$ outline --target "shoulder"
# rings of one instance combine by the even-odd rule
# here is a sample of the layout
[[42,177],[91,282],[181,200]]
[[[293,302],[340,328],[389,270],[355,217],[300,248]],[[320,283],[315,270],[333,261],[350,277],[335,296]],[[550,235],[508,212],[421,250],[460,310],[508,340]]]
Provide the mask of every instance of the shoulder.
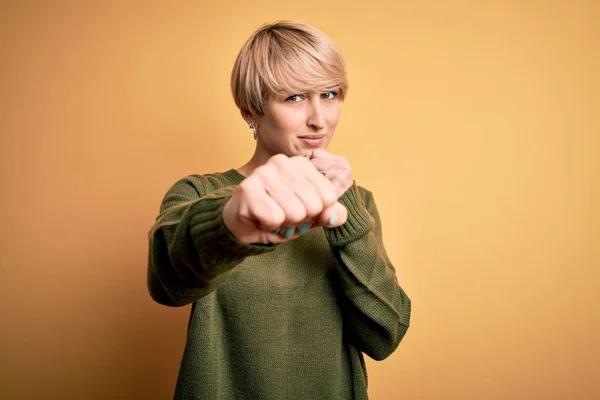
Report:
[[169,190],[169,192],[176,192],[180,191],[193,192],[200,197],[224,187],[232,185],[226,174],[222,172],[216,172],[218,173],[196,174],[190,174],[179,179],[173,184]]
[[187,187],[192,188],[201,196],[222,188],[231,184],[224,173],[218,173],[202,174],[194,174],[185,176],[177,181],[172,187]]
[[174,206],[196,201],[207,194],[211,193],[223,188],[234,185],[228,177],[227,172],[223,173],[192,174],[182,177],[171,184],[164,196],[161,203],[161,212]]

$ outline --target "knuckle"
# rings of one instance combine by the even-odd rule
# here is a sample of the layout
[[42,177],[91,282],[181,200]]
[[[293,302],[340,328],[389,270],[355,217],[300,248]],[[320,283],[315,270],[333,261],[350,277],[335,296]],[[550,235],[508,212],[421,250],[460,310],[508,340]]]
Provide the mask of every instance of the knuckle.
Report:
[[313,217],[321,213],[323,209],[323,205],[321,201],[314,201],[307,205],[306,210],[307,217]]
[[302,156],[299,156],[298,161],[303,164],[306,165],[312,165],[312,163],[310,159],[306,157]]
[[277,172],[277,168],[273,165],[268,163],[261,166],[256,169],[255,172],[258,178],[261,182],[264,182],[274,176]]
[[269,159],[269,163],[271,163],[277,166],[283,165],[284,164],[288,161],[288,157],[283,154],[276,154]]
[[302,156],[295,156],[289,159],[290,164],[295,168],[293,169],[297,170],[303,168],[307,168],[305,167],[311,164],[311,163],[306,157]]
[[269,224],[275,227],[281,226],[285,221],[285,214],[279,210],[280,211],[275,211],[271,213],[269,221]]
[[300,155],[293,157],[299,162],[305,164],[311,164],[310,154],[306,155]]
[[272,165],[268,164],[263,164],[265,165],[260,166],[255,170],[255,174],[262,177],[269,173],[273,168]]
[[325,206],[329,206],[336,202],[337,198],[335,189],[333,185],[329,185],[328,189],[324,191],[323,196],[322,194],[322,199]]
[[278,207],[268,206],[263,205],[261,206],[256,206],[252,207],[252,212],[259,221],[261,225],[272,227],[276,227],[280,225],[285,220],[285,216],[282,210]]
[[243,181],[238,185],[237,190],[238,191],[242,194],[246,194],[251,191],[256,187],[256,180],[253,176],[248,178]]
[[291,223],[297,223],[302,221],[306,218],[307,214],[306,215],[306,210],[302,208],[295,208],[287,212],[287,220]]

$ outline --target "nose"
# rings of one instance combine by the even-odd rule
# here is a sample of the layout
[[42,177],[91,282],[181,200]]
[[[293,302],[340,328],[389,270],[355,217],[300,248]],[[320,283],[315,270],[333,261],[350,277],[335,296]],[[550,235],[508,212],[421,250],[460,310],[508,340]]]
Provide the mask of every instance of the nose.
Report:
[[307,118],[307,125],[315,130],[322,130],[325,126],[325,119],[323,105],[321,101],[319,96],[313,96],[308,103]]

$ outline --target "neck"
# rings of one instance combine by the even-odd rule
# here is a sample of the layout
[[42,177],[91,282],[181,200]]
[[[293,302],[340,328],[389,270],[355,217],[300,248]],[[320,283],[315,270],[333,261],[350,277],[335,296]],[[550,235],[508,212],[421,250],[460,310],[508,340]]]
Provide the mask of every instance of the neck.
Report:
[[237,168],[237,171],[244,176],[247,177],[258,167],[265,164],[271,156],[260,151],[258,147],[257,147],[251,159],[245,164],[241,167]]

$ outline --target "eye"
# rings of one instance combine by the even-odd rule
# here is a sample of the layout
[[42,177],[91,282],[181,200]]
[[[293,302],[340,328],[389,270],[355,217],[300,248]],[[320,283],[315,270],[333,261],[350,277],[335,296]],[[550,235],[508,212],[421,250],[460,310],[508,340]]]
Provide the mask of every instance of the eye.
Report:
[[338,93],[334,91],[330,91],[328,92],[322,93],[321,96],[324,99],[332,99],[336,97],[337,97]]
[[290,96],[286,99],[286,102],[297,102],[301,100],[302,100],[302,96],[297,94]]

